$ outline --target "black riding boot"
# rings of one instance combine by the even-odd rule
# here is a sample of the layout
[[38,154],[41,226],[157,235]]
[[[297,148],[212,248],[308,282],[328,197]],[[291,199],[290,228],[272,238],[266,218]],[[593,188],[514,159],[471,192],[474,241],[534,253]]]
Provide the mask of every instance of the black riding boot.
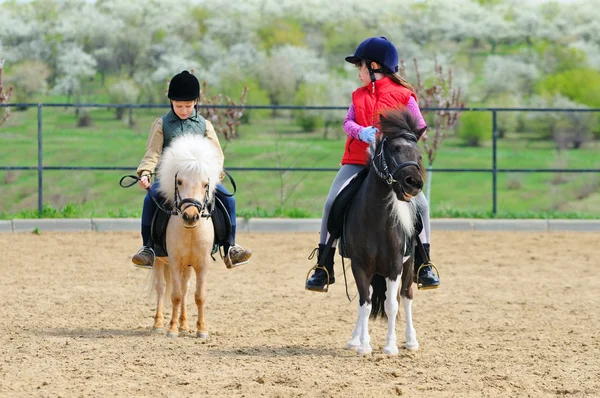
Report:
[[[319,244],[318,251],[318,257],[317,264],[326,268],[329,274],[329,284],[333,284],[335,282],[334,269],[334,263],[335,247],[330,248],[326,258],[322,258],[322,255],[326,246],[323,244]],[[327,283],[327,273],[321,268],[317,268],[312,276],[306,281],[305,288],[308,290],[323,292],[325,291],[325,287]]]
[[[440,285],[440,281],[437,275],[433,271],[432,267],[428,265],[423,266],[419,271],[419,267],[426,262],[427,259],[423,259],[420,251],[418,247],[415,250],[414,273],[414,282],[418,284],[418,289],[435,289]],[[430,251],[430,244],[424,242],[423,246],[427,254],[427,257],[429,257]]]

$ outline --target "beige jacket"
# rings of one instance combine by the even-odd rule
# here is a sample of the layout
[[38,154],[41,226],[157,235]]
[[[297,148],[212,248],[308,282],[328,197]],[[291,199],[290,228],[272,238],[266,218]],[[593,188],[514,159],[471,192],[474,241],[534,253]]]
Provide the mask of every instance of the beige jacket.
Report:
[[[149,174],[154,173],[162,153],[164,140],[163,133],[163,126],[162,117],[156,119],[152,125],[150,131],[146,146],[146,152],[140,164],[137,169],[137,173],[138,177],[144,174]],[[224,156],[219,140],[212,124],[210,121],[206,120],[206,137],[214,143],[220,155],[220,161],[223,162]]]

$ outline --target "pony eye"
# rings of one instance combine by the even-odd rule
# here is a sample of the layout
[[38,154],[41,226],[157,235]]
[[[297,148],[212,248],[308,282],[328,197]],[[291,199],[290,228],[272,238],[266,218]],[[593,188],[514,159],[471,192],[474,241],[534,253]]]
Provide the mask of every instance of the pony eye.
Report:
[[177,185],[180,186],[183,184],[181,179],[178,179],[177,181]]

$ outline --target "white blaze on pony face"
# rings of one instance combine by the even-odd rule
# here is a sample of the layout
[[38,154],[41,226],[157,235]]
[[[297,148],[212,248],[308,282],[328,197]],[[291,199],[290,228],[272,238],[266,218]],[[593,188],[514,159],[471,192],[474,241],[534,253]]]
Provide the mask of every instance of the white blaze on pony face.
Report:
[[187,134],[173,140],[169,147],[165,149],[161,157],[157,174],[160,182],[159,191],[167,200],[171,204],[173,204],[176,183],[175,178],[177,174],[177,188],[180,199],[191,198],[203,202],[206,189],[206,184],[210,184],[209,193],[211,201],[223,167],[218,151],[213,142],[203,136]]

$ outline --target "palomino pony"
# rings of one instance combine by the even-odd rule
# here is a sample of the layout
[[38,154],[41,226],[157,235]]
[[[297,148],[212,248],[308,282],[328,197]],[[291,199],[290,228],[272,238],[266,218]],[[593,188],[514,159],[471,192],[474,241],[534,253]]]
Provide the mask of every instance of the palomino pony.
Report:
[[205,290],[205,281],[213,245],[214,232],[209,210],[223,167],[223,161],[219,152],[212,142],[203,136],[187,134],[177,138],[163,152],[158,169],[158,176],[160,183],[159,191],[174,210],[168,222],[166,234],[166,242],[168,257],[158,257],[153,268],[154,283],[157,294],[157,308],[155,316],[154,330],[163,330],[163,298],[167,290],[171,291],[172,313],[167,336],[172,337],[178,336],[179,332],[189,330],[186,306],[186,298],[191,275],[193,270],[196,276],[195,300],[198,310],[197,337],[204,338],[208,337],[204,316]]
[[406,348],[412,350],[418,349],[416,333],[412,323],[412,295],[413,243],[417,207],[413,197],[421,192],[424,177],[420,150],[416,143],[426,128],[419,130],[409,112],[405,110],[394,109],[380,116],[381,133],[372,152],[368,174],[347,211],[347,218],[344,226],[345,248],[347,256],[351,259],[351,266],[359,294],[358,318],[351,338],[345,348],[355,350],[360,354],[370,354],[372,351],[368,329],[368,318],[386,314],[388,323],[388,332],[384,353],[394,355],[398,353],[396,341],[395,324],[398,311],[398,294],[401,283],[400,294],[405,313],[406,331]]

